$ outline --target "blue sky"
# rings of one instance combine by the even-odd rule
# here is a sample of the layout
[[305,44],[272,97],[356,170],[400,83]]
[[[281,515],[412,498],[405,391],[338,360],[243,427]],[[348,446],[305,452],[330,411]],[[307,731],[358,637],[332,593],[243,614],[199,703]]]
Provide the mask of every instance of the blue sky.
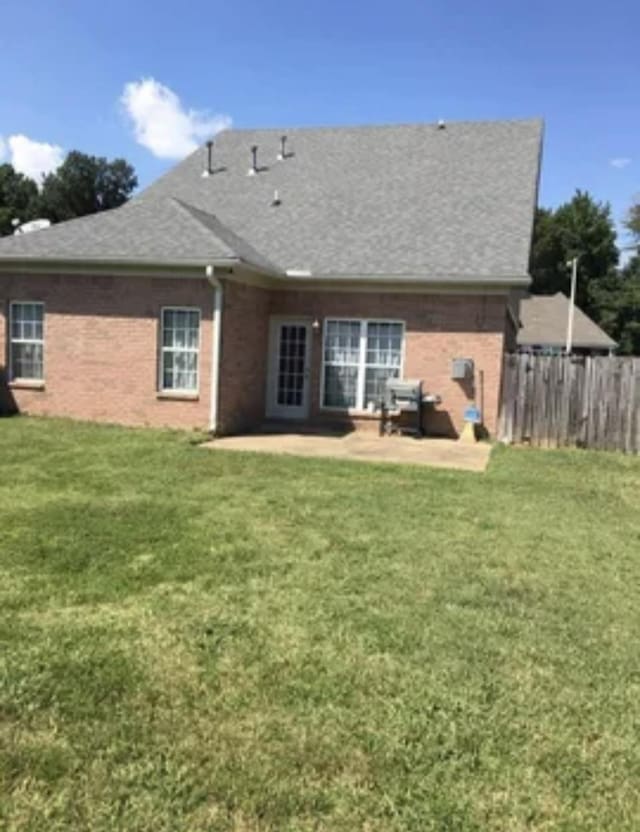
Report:
[[3,2],[0,29],[0,76],[4,81],[0,104],[0,154],[26,167],[53,165],[61,152],[75,148],[96,154],[127,157],[135,166],[144,186],[209,131],[230,118],[236,126],[286,126],[527,117],[543,116],[546,124],[541,203],[554,205],[569,198],[576,187],[588,188],[597,198],[610,201],[617,221],[640,190],[640,3],[624,0],[597,3],[587,0],[524,1],[386,0],[258,0],[230,2],[183,0],[84,2],[77,0]]

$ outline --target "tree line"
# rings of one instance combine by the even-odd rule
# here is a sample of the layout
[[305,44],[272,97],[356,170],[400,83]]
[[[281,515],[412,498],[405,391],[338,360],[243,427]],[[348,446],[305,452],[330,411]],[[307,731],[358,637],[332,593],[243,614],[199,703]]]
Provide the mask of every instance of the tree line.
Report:
[[16,171],[10,163],[0,164],[0,237],[13,233],[15,219],[23,223],[36,218],[46,218],[55,223],[117,207],[125,203],[139,183],[133,167],[122,158],[109,160],[72,150],[58,168],[44,177],[40,188],[28,177]]
[[[530,266],[533,294],[552,294],[560,290],[568,295],[570,290],[570,259],[579,256],[577,304],[619,344],[619,354],[640,354],[640,257],[637,253],[620,267],[615,229],[609,204],[596,201],[589,193],[578,190],[571,200],[554,209],[539,208],[536,215]],[[29,178],[18,172],[9,164],[0,164],[0,236],[13,233],[16,218],[23,222],[40,217],[58,222],[117,207],[128,200],[138,183],[134,168],[121,157],[111,161],[72,150],[57,169],[45,177],[40,188]],[[625,226],[640,246],[640,202],[631,206]]]

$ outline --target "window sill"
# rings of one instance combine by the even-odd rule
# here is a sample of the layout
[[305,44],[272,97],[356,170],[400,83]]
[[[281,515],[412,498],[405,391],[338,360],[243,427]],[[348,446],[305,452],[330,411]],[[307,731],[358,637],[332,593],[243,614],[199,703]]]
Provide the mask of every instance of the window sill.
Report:
[[157,399],[162,400],[192,401],[199,401],[199,393],[195,392],[193,393],[177,391],[159,391],[157,394]]
[[18,389],[41,390],[45,390],[45,382],[42,380],[16,379],[8,383],[9,389]]
[[320,406],[319,411],[325,413],[329,414],[331,413],[361,419],[369,418],[370,419],[379,419],[381,416],[381,412],[379,409],[372,411],[367,409],[345,408],[326,406]]

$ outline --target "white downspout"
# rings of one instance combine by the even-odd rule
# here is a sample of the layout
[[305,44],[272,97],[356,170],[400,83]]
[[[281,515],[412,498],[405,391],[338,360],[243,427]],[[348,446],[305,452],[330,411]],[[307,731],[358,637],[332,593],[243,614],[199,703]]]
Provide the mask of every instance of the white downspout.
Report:
[[219,400],[220,378],[220,367],[222,336],[223,285],[214,275],[214,266],[208,265],[205,271],[207,279],[214,290],[214,299],[212,321],[213,330],[212,335],[212,358],[211,381],[210,412],[210,420],[209,429],[214,435],[218,432],[219,424]]

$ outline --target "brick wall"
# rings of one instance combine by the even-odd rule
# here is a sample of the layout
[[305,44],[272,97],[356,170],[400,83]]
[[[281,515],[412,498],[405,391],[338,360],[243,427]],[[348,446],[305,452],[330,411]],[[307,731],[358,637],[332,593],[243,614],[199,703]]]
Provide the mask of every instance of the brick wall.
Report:
[[[210,417],[213,290],[206,280],[101,276],[0,276],[0,408],[15,405],[20,411],[120,423],[207,429]],[[264,420],[270,315],[290,315],[311,319],[335,316],[400,319],[406,322],[405,376],[422,378],[428,391],[442,395],[442,405],[430,413],[426,427],[433,433],[452,434],[461,427],[464,408],[474,396],[470,386],[450,380],[452,358],[473,357],[478,385],[476,400],[482,406],[488,430],[495,432],[505,323],[505,296],[327,292],[270,291],[226,280],[223,316],[219,414],[221,432],[237,432],[260,424]],[[160,310],[165,305],[194,306],[201,308],[200,390],[197,400],[171,400],[158,396],[158,348]],[[45,386],[44,390],[10,389],[1,383],[2,365],[7,359],[6,314],[11,299],[44,301],[45,305]],[[311,413],[313,419],[337,418],[320,410],[321,332],[312,334]]]
[[0,292],[0,415],[16,412],[16,405],[12,393],[8,385],[8,368],[5,366],[6,358],[5,354],[7,341],[7,324],[5,312],[5,306],[2,302],[1,289]]
[[[32,300],[45,302],[45,385],[43,390],[12,388],[8,391],[21,412],[62,416],[124,424],[205,428],[209,425],[213,289],[205,280],[75,275],[71,276],[6,276],[0,276],[0,366],[8,361],[7,315],[10,300]],[[199,397],[195,400],[165,399],[158,396],[158,360],[160,313],[162,306],[198,306],[201,310],[200,379]]]
[[220,370],[219,433],[239,432],[259,425],[264,421],[267,362],[270,293],[266,290],[245,284],[225,281],[222,332],[221,365]]
[[[404,377],[422,379],[427,391],[441,395],[443,400],[440,406],[427,412],[425,425],[432,434],[454,435],[462,426],[464,409],[473,398],[472,385],[451,380],[451,361],[457,357],[472,358],[475,363],[477,388],[476,401],[483,409],[485,425],[492,434],[496,431],[506,306],[506,297],[495,295],[458,295],[343,292],[278,291],[271,294],[270,312],[276,315],[296,315],[309,318],[341,317],[395,319],[405,321],[406,335]],[[336,419],[335,415],[320,410],[320,381],[322,354],[322,336],[320,331],[313,334],[311,385],[311,414],[316,418]]]

